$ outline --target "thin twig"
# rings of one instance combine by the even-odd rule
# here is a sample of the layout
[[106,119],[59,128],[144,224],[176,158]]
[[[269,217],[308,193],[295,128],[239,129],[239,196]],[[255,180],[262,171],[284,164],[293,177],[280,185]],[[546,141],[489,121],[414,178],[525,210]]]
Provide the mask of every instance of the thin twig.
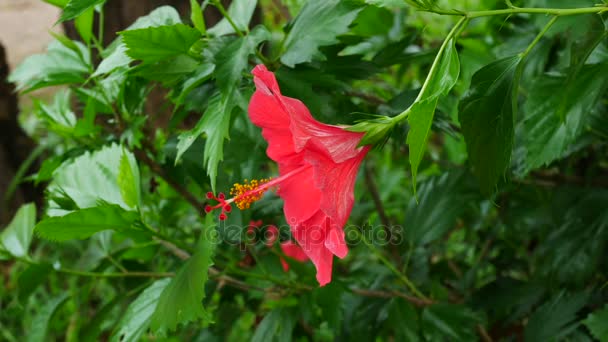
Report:
[[392,226],[390,221],[386,213],[373,176],[371,167],[369,163],[365,163],[364,170],[365,182],[369,191],[379,216],[381,223],[388,229]]
[[364,289],[356,288],[352,288],[351,291],[359,295],[367,297],[386,298],[400,297],[413,304],[419,307],[422,307],[434,304],[436,302],[429,299],[425,299],[419,298],[396,291],[385,291]]

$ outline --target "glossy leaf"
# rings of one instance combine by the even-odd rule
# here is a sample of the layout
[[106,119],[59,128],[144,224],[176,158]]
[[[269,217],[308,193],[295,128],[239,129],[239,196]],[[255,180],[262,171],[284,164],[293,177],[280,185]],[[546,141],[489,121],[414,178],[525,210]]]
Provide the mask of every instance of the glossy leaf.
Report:
[[601,309],[599,309],[590,314],[583,322],[588,329],[591,333],[593,337],[602,342],[608,341],[608,304]]
[[63,216],[51,217],[42,220],[36,226],[36,232],[39,237],[49,240],[60,242],[75,239],[85,239],[98,232],[107,230],[126,231],[133,228],[134,224],[139,221],[139,215],[134,212],[127,211],[117,205],[111,205],[107,204],[96,207],[88,208],[75,211]]
[[170,282],[170,278],[156,281],[142,292],[129,306],[118,324],[118,328],[109,341],[116,342],[134,342],[139,341],[142,335],[147,331],[150,324],[150,319],[155,311],[161,294]]
[[126,54],[133,59],[138,59],[148,63],[163,60],[183,54],[187,55],[191,47],[200,37],[200,32],[193,28],[182,24],[177,24],[169,26],[162,26],[123,31],[120,34],[127,49]]
[[278,308],[268,313],[259,324],[251,340],[252,342],[279,341],[292,341],[292,332],[296,323],[292,315],[287,308]]
[[510,163],[514,136],[514,121],[513,90],[515,86],[516,70],[521,58],[516,56],[502,59],[485,66],[476,72],[473,76],[470,89],[460,103],[459,108],[459,118],[466,143],[470,163],[483,191],[487,193],[493,192],[498,182],[504,175]]
[[539,341],[544,340],[559,339],[567,334],[576,328],[576,324],[572,324],[576,318],[576,314],[585,304],[586,298],[585,294],[568,295],[563,291],[549,301],[538,308],[530,317],[524,333],[525,341]]
[[434,304],[423,309],[421,320],[422,326],[423,334],[427,340],[437,340],[448,339],[454,341],[470,341],[476,339],[475,326],[479,319],[477,315],[468,308],[461,305],[443,304]]
[[89,10],[93,9],[97,5],[102,3],[106,0],[69,0],[65,6],[62,14],[58,22],[62,22],[74,19],[82,15]]
[[347,0],[309,0],[304,6],[290,27],[282,45],[282,49],[281,62],[290,67],[300,63],[309,62],[315,59],[323,59],[323,56],[319,50],[320,47],[329,45],[337,42],[337,36],[346,32],[350,24],[356,17],[358,13],[362,8],[361,3],[357,1]]
[[[594,110],[608,86],[608,81],[596,75],[608,72],[608,64],[585,65],[569,86],[564,87],[566,76],[557,76],[545,75],[538,78],[532,83],[530,93],[524,107],[526,116],[524,123],[526,138],[526,172],[546,165],[559,158],[564,156],[568,149],[584,131],[586,119]],[[559,108],[563,110],[564,120],[560,119],[558,112]]]
[[215,228],[212,216],[208,214],[205,229],[202,233],[197,247],[195,252],[180,269],[176,275],[164,289],[161,294],[154,312],[150,320],[150,326],[152,330],[162,334],[168,331],[174,331],[178,325],[202,319],[206,321],[210,320],[209,314],[203,307],[203,300],[205,297],[205,285],[207,281],[209,268],[213,265],[212,257],[215,246],[213,239]]

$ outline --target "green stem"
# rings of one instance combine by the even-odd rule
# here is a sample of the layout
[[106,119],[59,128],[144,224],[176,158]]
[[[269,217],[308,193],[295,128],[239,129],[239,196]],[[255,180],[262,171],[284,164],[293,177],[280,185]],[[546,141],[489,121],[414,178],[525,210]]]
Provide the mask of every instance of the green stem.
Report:
[[[103,50],[104,28],[104,24],[105,19],[104,18],[104,9],[102,6],[101,9],[99,13],[99,17],[98,34],[98,40],[100,43]],[[102,53],[104,51],[102,50],[98,52]]]
[[428,300],[430,299],[427,297],[419,290],[417,288],[406,275],[400,272],[375,246],[366,239],[363,233],[355,229],[360,235],[361,239],[364,243],[381,262],[395,275],[402,281],[415,296],[421,299]]
[[239,29],[236,25],[235,23],[222,4],[220,0],[213,0],[214,5],[216,6],[224,18],[226,18],[229,23],[240,37],[243,37],[244,35]]
[[543,28],[535,38],[526,49],[526,50],[521,53],[520,56],[522,59],[526,57],[549,29],[556,21],[558,18],[558,16],[554,16]]
[[461,16],[469,18],[473,18],[482,17],[502,15],[523,14],[543,14],[559,16],[563,16],[585,14],[601,13],[608,10],[608,6],[603,5],[594,7],[559,9],[561,8],[516,8],[518,7],[496,10],[474,11],[464,12],[466,11],[453,10],[431,9],[423,10],[425,11],[441,15],[446,15]]
[[[456,35],[456,33],[461,31],[460,29],[463,23],[469,19],[466,17],[462,17],[454,26],[450,31],[444,40],[435,58],[423,85],[422,86],[416,99],[414,103],[418,102],[424,94],[436,72],[439,67],[439,63],[442,57],[444,51],[448,45],[450,40]],[[393,118],[393,123],[397,123],[407,118],[412,107],[411,105],[404,111],[398,115]]]

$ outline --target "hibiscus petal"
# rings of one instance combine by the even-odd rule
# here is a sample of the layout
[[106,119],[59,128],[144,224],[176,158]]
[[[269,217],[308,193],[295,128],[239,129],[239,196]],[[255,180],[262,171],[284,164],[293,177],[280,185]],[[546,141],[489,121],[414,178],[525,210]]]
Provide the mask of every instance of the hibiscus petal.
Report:
[[307,220],[319,210],[319,205],[321,201],[322,194],[320,190],[314,186],[313,171],[311,167],[289,178],[282,182],[277,193],[284,201],[284,211],[287,222],[292,227]]
[[329,217],[320,211],[315,214],[315,215],[305,222],[301,223],[296,226],[292,226],[292,232],[294,237],[311,260],[315,266],[317,271],[316,278],[320,285],[323,286],[331,281],[333,258],[331,251],[327,249],[324,243],[329,223]]

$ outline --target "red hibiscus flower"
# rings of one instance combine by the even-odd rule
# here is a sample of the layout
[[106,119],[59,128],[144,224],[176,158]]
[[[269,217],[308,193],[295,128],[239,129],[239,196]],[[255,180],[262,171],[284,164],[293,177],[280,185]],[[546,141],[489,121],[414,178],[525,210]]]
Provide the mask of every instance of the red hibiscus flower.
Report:
[[216,208],[223,208],[219,218],[224,220],[232,202],[242,209],[248,208],[251,203],[261,198],[264,191],[278,186],[277,194],[284,200],[284,213],[293,235],[305,253],[313,262],[317,270],[317,279],[321,287],[331,281],[333,254],[343,259],[348,251],[344,238],[343,228],[351,212],[354,200],[354,185],[359,165],[369,150],[369,146],[357,147],[364,133],[346,131],[343,127],[324,124],[315,120],[302,102],[282,95],[274,74],[266,69],[264,65],[258,65],[252,71],[256,88],[249,105],[249,117],[254,124],[262,129],[262,135],[268,143],[267,155],[279,165],[279,177],[271,180],[253,181],[235,185],[231,192],[236,197],[226,200],[223,194],[217,195],[210,194],[206,196],[219,202],[216,206],[206,206],[207,213]]

